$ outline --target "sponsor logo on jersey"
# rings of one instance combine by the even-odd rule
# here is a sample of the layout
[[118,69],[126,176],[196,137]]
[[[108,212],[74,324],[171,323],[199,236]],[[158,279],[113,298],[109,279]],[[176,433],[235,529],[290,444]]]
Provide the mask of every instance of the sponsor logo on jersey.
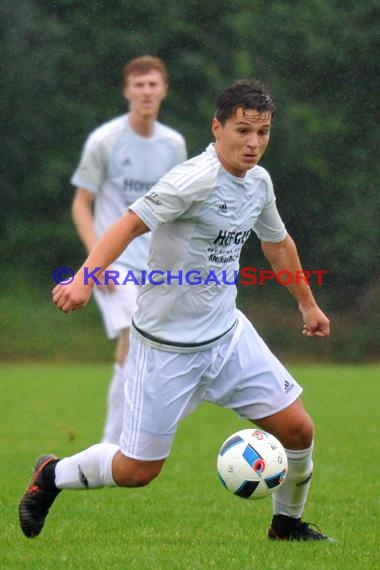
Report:
[[236,232],[236,231],[219,230],[218,236],[216,238],[212,243],[215,244],[224,246],[228,246],[232,244],[238,245],[242,245],[247,240],[251,233],[250,229]]

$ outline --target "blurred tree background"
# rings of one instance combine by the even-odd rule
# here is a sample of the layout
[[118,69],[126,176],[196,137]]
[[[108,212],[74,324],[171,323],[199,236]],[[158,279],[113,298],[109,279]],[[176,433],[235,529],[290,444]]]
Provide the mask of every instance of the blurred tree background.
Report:
[[[262,162],[272,175],[281,214],[298,245],[304,268],[328,270],[321,287],[311,280],[317,298],[332,320],[332,335],[328,340],[306,339],[300,334],[302,323],[293,299],[274,283],[250,287],[240,286],[238,301],[276,352],[288,360],[320,359],[357,362],[379,359],[379,216],[379,106],[380,1],[368,0],[362,4],[349,0],[273,0],[220,0],[214,3],[195,0],[84,1],[80,0],[2,0],[0,7],[1,53],[1,195],[0,224],[2,285],[0,294],[1,360],[46,359],[100,360],[111,359],[113,345],[105,340],[98,314],[92,302],[86,311],[64,317],[51,305],[52,271],[61,265],[77,268],[85,256],[71,221],[70,208],[73,192],[68,181],[78,161],[84,139],[93,128],[126,110],[121,91],[121,68],[131,58],[148,52],[164,58],[170,73],[170,92],[159,118],[185,135],[190,156],[202,151],[211,139],[210,124],[217,93],[234,79],[256,77],[270,88],[277,105],[270,146]],[[267,268],[256,239],[252,237],[244,249],[242,265]]]

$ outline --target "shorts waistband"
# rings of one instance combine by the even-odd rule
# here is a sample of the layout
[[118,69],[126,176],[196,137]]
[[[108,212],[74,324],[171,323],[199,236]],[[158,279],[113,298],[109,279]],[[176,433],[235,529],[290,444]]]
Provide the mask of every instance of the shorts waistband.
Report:
[[150,334],[136,326],[136,325],[132,319],[132,328],[142,337],[153,344],[167,350],[189,351],[203,349],[210,347],[231,334],[237,325],[237,319],[230,328],[221,334],[211,339],[198,343],[186,343],[167,340]]

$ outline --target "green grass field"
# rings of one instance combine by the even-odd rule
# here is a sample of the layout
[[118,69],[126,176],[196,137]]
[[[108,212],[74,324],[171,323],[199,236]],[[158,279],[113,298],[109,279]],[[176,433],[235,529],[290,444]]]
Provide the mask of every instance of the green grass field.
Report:
[[172,454],[160,477],[149,486],[141,489],[105,489],[94,491],[65,491],[58,498],[39,538],[30,540],[23,536],[18,525],[17,510],[18,502],[29,478],[35,458],[41,453],[52,452],[60,456],[70,455],[98,441],[101,434],[110,367],[105,365],[23,364],[4,364],[0,366],[1,412],[0,569],[127,569],[141,570],[254,569],[374,569],[380,567],[379,546],[380,521],[378,480],[379,476],[379,431],[378,412],[380,367],[318,366],[310,365],[289,367],[305,388],[304,400],[316,423],[315,472],[304,519],[317,523],[327,533],[337,539],[337,543],[269,543],[265,535],[271,516],[271,499],[248,501],[229,494],[218,481],[215,466],[218,447],[230,433],[248,425],[230,412],[205,404],[181,424]]

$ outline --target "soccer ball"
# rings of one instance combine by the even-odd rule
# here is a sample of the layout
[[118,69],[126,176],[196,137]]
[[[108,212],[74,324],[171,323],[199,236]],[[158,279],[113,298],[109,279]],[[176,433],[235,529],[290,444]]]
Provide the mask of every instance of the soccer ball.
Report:
[[240,497],[251,499],[257,499],[269,496],[278,490],[284,482],[286,476],[288,464],[286,453],[281,443],[272,435],[260,429],[243,429],[229,436],[220,449],[217,460],[217,470],[221,481],[227,490]]

